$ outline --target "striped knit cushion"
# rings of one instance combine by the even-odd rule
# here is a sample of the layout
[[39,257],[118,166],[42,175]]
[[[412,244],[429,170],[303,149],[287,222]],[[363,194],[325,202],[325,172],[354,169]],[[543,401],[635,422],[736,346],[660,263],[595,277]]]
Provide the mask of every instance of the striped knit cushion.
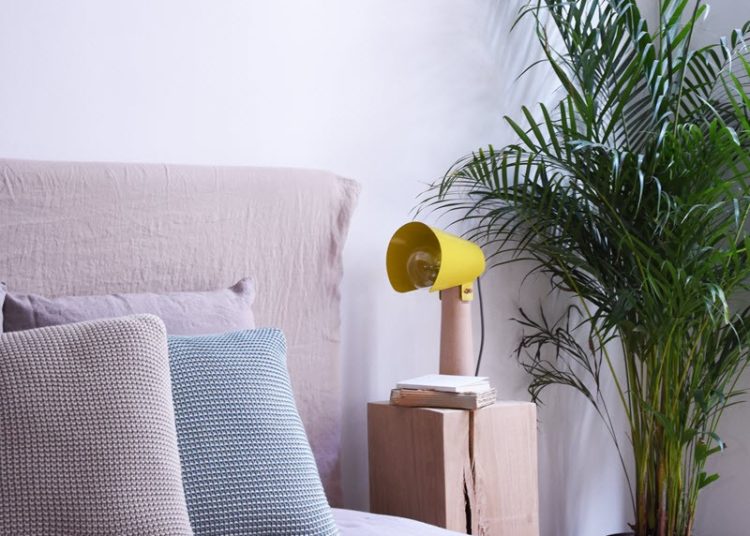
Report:
[[165,326],[156,316],[142,315],[36,329],[0,335],[0,534],[24,536],[188,536],[192,535],[183,491],[171,393]]
[[325,496],[305,431],[298,415],[286,368],[286,350],[284,335],[277,329],[260,329],[217,335],[189,337],[177,336],[168,338],[178,438],[188,510],[195,534],[199,536],[258,535],[332,535],[338,532]]

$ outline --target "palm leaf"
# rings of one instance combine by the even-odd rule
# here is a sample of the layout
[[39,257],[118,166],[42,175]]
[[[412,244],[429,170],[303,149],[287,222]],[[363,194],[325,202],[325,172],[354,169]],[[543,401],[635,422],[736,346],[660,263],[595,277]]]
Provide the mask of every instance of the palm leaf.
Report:
[[[484,242],[493,265],[524,259],[533,261],[532,273],[547,273],[555,291],[572,296],[574,303],[559,320],[549,321],[542,312],[535,319],[521,310],[518,321],[525,331],[518,345],[518,358],[531,377],[530,392],[536,400],[551,386],[560,385],[580,391],[601,415],[614,440],[618,437],[600,389],[603,374],[612,375],[630,425],[628,432],[636,465],[632,478],[637,536],[689,534],[699,490],[716,479],[702,471],[722,412],[741,398],[735,384],[747,363],[750,338],[750,310],[734,311],[729,304],[734,295],[748,287],[750,242],[745,230],[750,210],[750,61],[746,44],[750,23],[715,45],[692,49],[693,28],[708,11],[703,1],[661,0],[658,27],[650,31],[634,0],[536,0],[523,9],[518,18],[533,17],[541,49],[564,94],[556,106],[522,107],[519,119],[505,118],[518,141],[500,148],[489,146],[459,160],[421,199],[421,208],[444,211],[473,224],[469,236]],[[620,346],[626,372],[618,375],[608,348],[615,343]]]

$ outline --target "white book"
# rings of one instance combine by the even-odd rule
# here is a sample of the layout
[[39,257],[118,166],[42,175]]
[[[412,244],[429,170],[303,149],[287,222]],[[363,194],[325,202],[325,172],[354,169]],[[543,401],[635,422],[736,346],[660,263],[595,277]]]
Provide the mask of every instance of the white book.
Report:
[[491,389],[488,377],[465,376],[451,375],[431,374],[401,381],[397,383],[397,388],[406,389],[414,389],[433,390],[452,393],[482,393]]

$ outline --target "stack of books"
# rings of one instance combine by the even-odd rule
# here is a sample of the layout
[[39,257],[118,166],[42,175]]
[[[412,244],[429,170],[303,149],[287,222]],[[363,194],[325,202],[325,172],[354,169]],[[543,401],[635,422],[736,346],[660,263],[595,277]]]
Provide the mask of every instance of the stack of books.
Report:
[[478,409],[493,404],[496,400],[496,390],[491,386],[487,377],[445,375],[433,374],[405,380],[398,382],[396,388],[391,391],[390,403],[396,405],[414,407],[431,407],[469,409]]

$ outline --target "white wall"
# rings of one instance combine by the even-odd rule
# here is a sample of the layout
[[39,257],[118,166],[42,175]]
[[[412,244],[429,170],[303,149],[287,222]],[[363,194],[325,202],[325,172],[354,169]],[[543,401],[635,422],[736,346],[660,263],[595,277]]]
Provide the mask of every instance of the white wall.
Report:
[[[521,104],[548,98],[549,86],[542,69],[515,81],[534,44],[533,34],[522,27],[508,39],[507,33],[521,0],[319,0],[315,2],[284,0],[130,0],[124,3],[95,0],[0,0],[0,156],[23,158],[295,166],[325,168],[361,181],[364,188],[345,254],[343,326],[346,389],[344,470],[349,506],[363,508],[367,505],[365,401],[385,398],[396,379],[436,370],[439,303],[427,293],[395,294],[387,284],[383,255],[391,233],[408,218],[425,183],[439,177],[456,158],[489,141],[500,145],[511,138],[500,120],[503,114],[516,115]],[[623,529],[630,513],[616,457],[600,423],[576,396],[557,391],[540,410],[541,517],[544,536],[600,536]],[[510,319],[520,304],[532,309],[546,294],[544,281],[533,280],[520,287],[524,269],[518,265],[489,273],[485,286],[488,334],[484,372],[491,374],[503,398],[526,398],[524,376],[510,355],[519,333]],[[729,511],[729,494],[748,490],[730,476],[710,499],[715,507],[705,518],[746,521],[748,515],[741,508]],[[748,467],[741,457],[730,460],[738,471]]]

